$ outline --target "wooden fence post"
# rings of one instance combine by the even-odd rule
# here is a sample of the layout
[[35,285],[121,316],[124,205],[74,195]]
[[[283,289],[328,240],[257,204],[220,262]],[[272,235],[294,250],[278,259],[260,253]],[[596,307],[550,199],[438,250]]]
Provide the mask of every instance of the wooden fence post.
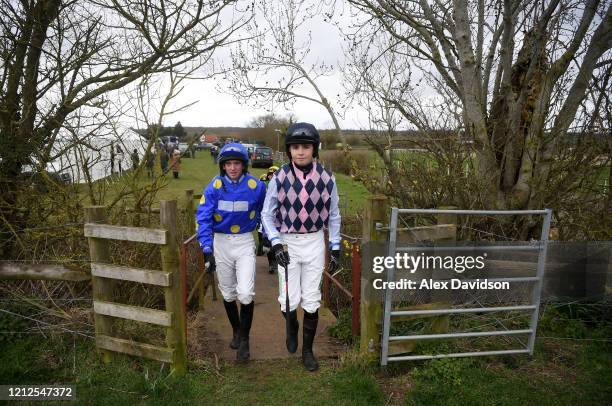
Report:
[[[456,214],[438,214],[436,218],[437,225],[418,226],[402,228],[398,228],[397,235],[397,243],[446,242],[456,241]],[[430,310],[450,307],[448,290],[434,290],[430,292],[423,292],[424,303],[413,304],[394,310]],[[424,321],[426,331],[433,333],[445,333],[449,331],[449,315],[435,315],[433,316],[404,316],[394,317],[394,321],[411,320],[418,319]],[[388,355],[398,355],[413,351],[421,340],[411,340],[409,341],[395,341],[389,342]],[[420,273],[411,276],[417,281],[421,278],[446,279],[448,275],[446,271],[434,268],[430,270],[431,274],[427,275],[428,269],[422,269]],[[446,206],[438,209],[453,209],[456,207]]]
[[387,232],[376,230],[377,223],[389,226],[389,205],[388,198],[382,194],[368,197],[365,204],[362,238],[363,243],[361,269],[361,330],[360,353],[371,357],[378,354],[380,346],[380,336],[379,331],[381,323],[382,309],[381,292],[373,288],[373,282],[375,275],[372,271],[372,258],[377,255],[384,255],[384,253],[374,252],[383,247],[381,243],[387,242]]
[[352,322],[351,326],[352,330],[352,335],[355,336],[359,335],[360,325],[360,312],[359,308],[361,301],[361,253],[358,242],[354,242],[352,245],[351,269],[352,275],[351,279],[352,283],[351,289],[352,299],[351,297]]
[[[93,301],[105,301],[112,302],[113,296],[114,281],[110,279],[91,276]],[[89,237],[88,242],[91,262],[104,263],[110,263],[110,256],[109,243],[107,239]],[[113,318],[105,315],[98,314],[94,312],[95,328],[96,336],[103,335],[108,336],[112,336],[113,324]],[[85,208],[85,221],[88,223],[105,223],[106,219],[106,206],[90,206]],[[99,349],[102,358],[105,363],[111,362],[113,356],[111,351]]]
[[164,288],[166,308],[166,311],[171,312],[175,315],[174,320],[174,325],[167,328],[166,339],[167,345],[174,349],[174,360],[172,366],[173,372],[180,377],[186,373],[186,348],[185,315],[181,300],[183,286],[179,266],[179,254],[177,228],[177,200],[165,201],[160,202],[160,225],[168,231],[168,239],[167,244],[161,247],[161,251],[162,271],[170,273],[172,282],[171,286]]
[[187,224],[188,236],[194,235],[195,231],[195,213],[193,201],[193,196],[194,192],[193,189],[185,190],[185,196],[186,202],[185,211],[187,220]]
[[[439,214],[436,216],[438,225],[451,225],[455,226],[454,230],[454,234],[447,236],[447,238],[439,239],[436,241],[447,242],[451,242],[456,241],[457,225],[457,214]],[[450,331],[450,315],[438,315],[432,319],[430,329],[431,333],[446,333]],[[432,302],[437,303],[443,307],[450,307],[452,303],[449,302],[448,291],[438,291],[434,290],[432,294]],[[437,209],[446,210],[453,210],[458,208],[455,206],[441,206]],[[446,273],[435,270],[432,276],[436,280],[438,275],[442,276]]]
[[[457,225],[457,215],[455,214],[438,214],[437,217],[437,224],[439,225],[446,224],[450,224]],[[454,210],[458,208],[455,206],[441,206],[437,208],[443,210]],[[447,239],[449,240],[447,241],[452,241],[456,240],[456,234],[454,238]]]

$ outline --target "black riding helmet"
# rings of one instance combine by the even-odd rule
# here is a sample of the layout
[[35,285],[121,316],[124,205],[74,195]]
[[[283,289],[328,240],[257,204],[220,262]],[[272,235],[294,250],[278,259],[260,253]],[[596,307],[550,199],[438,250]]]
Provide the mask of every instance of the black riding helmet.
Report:
[[320,135],[314,126],[309,123],[301,122],[290,125],[285,135],[285,145],[287,154],[291,160],[290,147],[291,144],[313,144],[314,148],[313,155],[314,159],[318,157],[318,150],[320,142]]

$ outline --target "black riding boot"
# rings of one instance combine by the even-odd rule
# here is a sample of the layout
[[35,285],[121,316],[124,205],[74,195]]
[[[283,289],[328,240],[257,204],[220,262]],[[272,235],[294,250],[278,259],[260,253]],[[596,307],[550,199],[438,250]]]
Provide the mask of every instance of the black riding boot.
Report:
[[[299,323],[297,319],[297,310],[289,311],[289,323],[290,323],[288,336],[286,338],[286,345],[287,349],[290,353],[294,353],[297,351],[298,343],[298,337]],[[287,319],[286,312],[282,312],[285,319]]]
[[303,329],[302,358],[305,368],[309,371],[316,371],[319,366],[317,361],[313,353],[313,343],[316,332],[318,321],[318,310],[313,313],[309,313],[304,310]]
[[249,335],[253,317],[254,301],[246,305],[241,303],[240,318],[240,344],[237,353],[237,360],[241,361],[245,361],[250,358],[249,341]]
[[230,348],[234,349],[238,349],[240,342],[240,320],[237,305],[235,301],[229,302],[223,300],[224,306],[233,331],[233,336],[230,344]]

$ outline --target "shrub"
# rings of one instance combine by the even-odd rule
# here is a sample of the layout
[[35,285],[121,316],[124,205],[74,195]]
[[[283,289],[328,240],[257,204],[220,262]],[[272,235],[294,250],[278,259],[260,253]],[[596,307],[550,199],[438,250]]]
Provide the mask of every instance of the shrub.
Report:
[[[351,176],[353,171],[352,166],[352,162],[356,162],[360,167],[365,168],[369,165],[372,158],[370,150],[350,151],[347,153],[340,151],[328,151],[330,150],[320,152],[320,159],[326,167],[334,172]],[[348,153],[348,156],[344,155]]]
[[352,320],[351,309],[342,309],[339,311],[339,315],[335,324],[329,327],[328,331],[331,336],[337,339],[346,344],[352,343],[353,339],[351,327]]

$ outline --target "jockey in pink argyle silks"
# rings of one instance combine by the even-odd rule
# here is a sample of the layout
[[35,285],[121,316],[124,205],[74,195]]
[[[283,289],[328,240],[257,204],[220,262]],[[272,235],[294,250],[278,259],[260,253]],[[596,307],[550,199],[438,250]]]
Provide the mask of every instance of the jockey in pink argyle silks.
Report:
[[[288,292],[285,291],[285,273],[279,270],[279,301],[283,315],[289,324],[286,342],[288,352],[293,353],[297,350],[299,324],[297,320],[297,308],[300,304],[304,312],[303,325],[302,360],[306,370],[313,371],[318,370],[318,364],[313,352],[313,343],[316,332],[321,296],[320,288],[325,264],[325,245],[323,228],[327,225],[329,232],[330,256],[329,260],[330,272],[334,272],[339,260],[340,252],[340,227],[341,219],[338,207],[338,193],[334,175],[313,159],[318,156],[320,137],[314,125],[307,123],[297,123],[290,126],[285,136],[286,151],[291,161],[279,169],[269,183],[262,213],[262,222],[275,254],[279,266],[286,268],[288,276]],[[286,310],[286,297],[287,293],[290,308]],[[283,245],[287,246],[286,252]]]

